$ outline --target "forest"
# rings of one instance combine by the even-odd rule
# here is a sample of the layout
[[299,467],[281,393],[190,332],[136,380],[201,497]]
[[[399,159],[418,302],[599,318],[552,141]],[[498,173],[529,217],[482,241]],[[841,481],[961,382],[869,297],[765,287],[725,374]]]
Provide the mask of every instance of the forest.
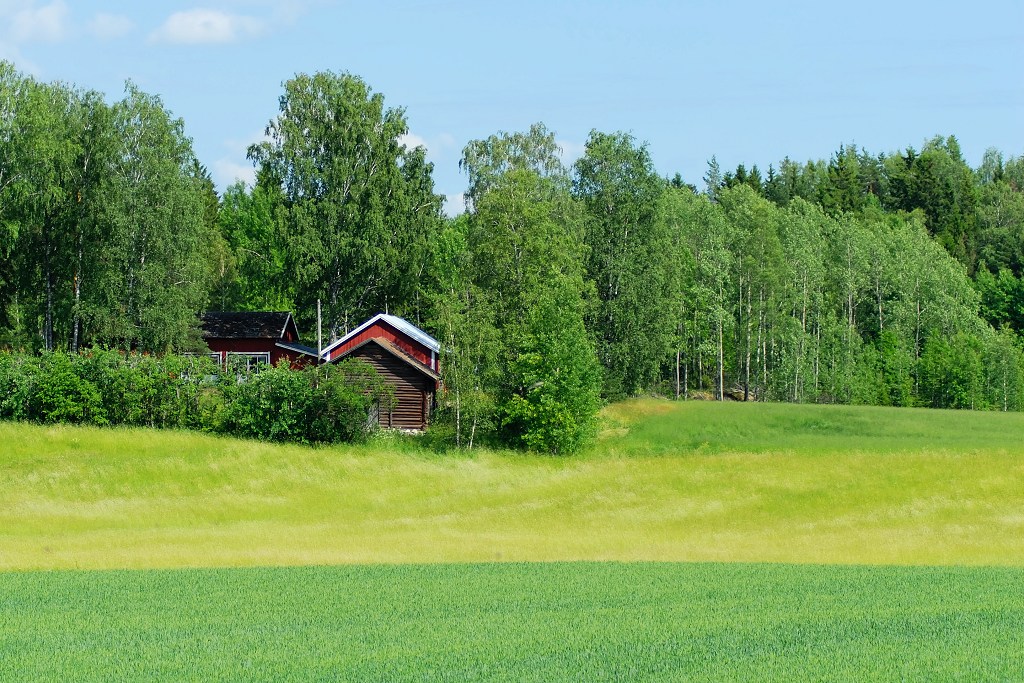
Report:
[[1024,409],[1024,158],[989,149],[975,169],[965,160],[955,136],[939,136],[900,151],[874,152],[843,143],[820,159],[722,170],[713,156],[702,179],[665,178],[655,170],[647,146],[627,132],[591,132],[583,156],[567,168],[553,133],[542,124],[466,142],[460,165],[467,179],[464,214],[445,217],[424,148],[403,145],[407,116],[354,74],[331,72],[297,75],[283,84],[279,112],[266,126],[266,139],[247,150],[258,176],[253,187],[238,182],[219,194],[178,119],[154,96],[129,83],[119,101],[68,84],[39,82],[0,61],[0,347],[10,354],[80,353],[93,348],[140,354],[170,354],[200,350],[197,313],[206,310],[292,310],[308,339],[321,300],[326,339],[339,335],[381,310],[405,317],[441,340],[443,385],[433,431],[458,447],[498,444],[550,452],[572,452],[592,435],[601,403],[646,393],[691,398],[1009,410]]

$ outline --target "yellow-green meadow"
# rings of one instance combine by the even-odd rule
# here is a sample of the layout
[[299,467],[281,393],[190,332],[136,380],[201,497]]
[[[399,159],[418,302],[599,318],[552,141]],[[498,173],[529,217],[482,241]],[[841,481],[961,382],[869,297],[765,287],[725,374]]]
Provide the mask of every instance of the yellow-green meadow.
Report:
[[1,424],[0,569],[228,567],[311,564],[610,560],[1024,566],[1024,414],[768,404],[679,403],[647,399],[606,408],[601,433],[590,451],[568,458],[489,451],[435,453],[411,441],[385,437],[359,447],[308,448],[248,442],[191,433]]

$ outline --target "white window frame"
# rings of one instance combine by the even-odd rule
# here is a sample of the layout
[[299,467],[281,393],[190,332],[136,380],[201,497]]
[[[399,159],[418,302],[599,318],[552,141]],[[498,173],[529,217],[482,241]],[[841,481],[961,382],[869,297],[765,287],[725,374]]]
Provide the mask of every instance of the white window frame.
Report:
[[232,362],[232,358],[245,358],[245,372],[250,373],[259,370],[261,365],[265,365],[269,368],[271,361],[271,356],[270,352],[227,352],[226,357],[226,367],[230,368],[234,366]]

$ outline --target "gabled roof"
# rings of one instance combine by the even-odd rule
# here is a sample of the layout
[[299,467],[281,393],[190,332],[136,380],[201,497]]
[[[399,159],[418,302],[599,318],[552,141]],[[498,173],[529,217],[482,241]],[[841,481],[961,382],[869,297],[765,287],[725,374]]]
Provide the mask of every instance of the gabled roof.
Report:
[[440,352],[440,345],[438,341],[424,331],[402,318],[384,313],[380,313],[365,322],[350,332],[323,349],[323,354],[325,358],[336,348],[342,345],[379,321],[383,321],[436,353]]
[[290,312],[204,312],[200,316],[203,338],[238,339],[282,339],[289,325],[295,325]]
[[436,381],[440,381],[440,376],[435,372],[407,354],[401,349],[386,339],[378,338],[370,338],[357,345],[338,358],[339,361],[343,359],[351,356],[358,350],[371,343],[379,346],[420,373],[427,376]]

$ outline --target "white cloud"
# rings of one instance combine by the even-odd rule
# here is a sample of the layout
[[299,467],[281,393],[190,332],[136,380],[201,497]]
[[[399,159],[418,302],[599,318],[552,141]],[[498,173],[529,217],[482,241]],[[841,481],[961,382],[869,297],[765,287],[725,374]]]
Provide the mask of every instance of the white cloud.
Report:
[[256,176],[256,171],[252,164],[242,164],[226,158],[222,158],[214,163],[211,174],[213,180],[216,186],[222,191],[238,180],[244,181],[251,187],[255,184]]
[[150,39],[159,42],[192,44],[205,43],[228,43],[259,35],[265,28],[265,23],[257,18],[207,9],[195,9],[172,14],[163,25],[151,34]]
[[56,0],[51,3],[37,8],[34,2],[30,2],[29,6],[14,12],[10,19],[8,34],[11,40],[16,43],[41,42],[59,42],[67,35],[67,21],[69,13],[67,6],[63,0]]
[[15,65],[20,72],[28,74],[35,77],[40,77],[42,72],[41,68],[35,63],[27,59],[16,46],[11,43],[0,40],[0,60],[8,61]]
[[404,145],[407,149],[411,150],[418,147],[422,147],[427,150],[429,150],[426,140],[420,136],[410,132],[403,135],[399,136],[397,141],[400,145]]
[[560,158],[562,162],[566,167],[570,167],[575,161],[584,155],[586,148],[584,143],[578,143],[562,140],[556,140],[556,143],[560,149]]
[[398,138],[398,143],[404,145],[410,150],[419,147],[423,147],[426,151],[426,155],[429,160],[435,164],[445,160],[447,154],[455,145],[455,139],[451,134],[444,132],[430,138],[427,138],[410,131]]
[[130,32],[134,27],[134,22],[126,16],[101,13],[95,16],[88,24],[88,31],[95,37],[101,40],[109,40],[123,36]]
[[458,192],[445,195],[443,210],[446,215],[453,218],[465,212],[466,208],[464,193]]
[[251,162],[246,159],[248,149],[250,145],[269,140],[268,136],[262,131],[258,131],[246,138],[232,138],[225,140],[222,144],[227,153],[214,163],[211,170],[211,176],[217,188],[222,191],[237,180],[243,180],[251,187],[255,184],[256,170]]

